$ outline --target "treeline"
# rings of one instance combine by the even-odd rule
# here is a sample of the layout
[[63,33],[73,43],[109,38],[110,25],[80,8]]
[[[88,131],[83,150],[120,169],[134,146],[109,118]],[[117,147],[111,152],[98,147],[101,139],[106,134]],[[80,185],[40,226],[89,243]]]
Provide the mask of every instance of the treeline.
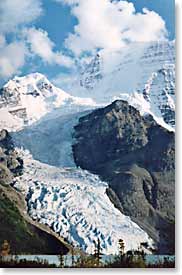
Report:
[[38,258],[38,257],[33,260],[22,259],[18,259],[16,256],[15,259],[13,258],[9,260],[0,260],[0,268],[55,268],[59,267],[55,264],[50,264],[47,260]]
[[125,247],[124,242],[121,238],[118,243],[119,248],[118,255],[115,256],[114,259],[109,262],[103,262],[102,259],[103,253],[102,255],[100,243],[99,239],[98,241],[95,245],[95,250],[93,255],[85,256],[80,256],[78,260],[76,262],[74,267],[77,268],[131,268],[174,268],[175,266],[175,260],[168,257],[164,257],[163,262],[162,260],[152,264],[147,262],[146,255],[143,248],[148,246],[148,244],[146,243],[141,243],[141,244],[138,250],[133,250],[127,251],[125,254]]
[[70,256],[70,263],[66,265],[65,257],[68,257],[65,255],[57,255],[59,264],[51,264],[45,259],[40,259],[39,257],[35,257],[34,260],[25,259],[21,259],[17,256],[13,256],[9,255],[10,249],[9,245],[7,241],[4,242],[1,248],[0,267],[6,267],[10,268],[12,267],[21,268],[25,267],[29,268],[175,268],[175,260],[168,257],[164,257],[164,259],[157,262],[152,263],[148,263],[147,259],[142,246],[137,250],[132,250],[125,252],[124,240],[119,240],[118,244],[119,248],[118,254],[111,260],[107,262],[103,262],[103,256],[100,241],[99,239],[95,244],[95,249],[93,254],[89,255],[83,254],[79,256],[74,254],[72,249]]

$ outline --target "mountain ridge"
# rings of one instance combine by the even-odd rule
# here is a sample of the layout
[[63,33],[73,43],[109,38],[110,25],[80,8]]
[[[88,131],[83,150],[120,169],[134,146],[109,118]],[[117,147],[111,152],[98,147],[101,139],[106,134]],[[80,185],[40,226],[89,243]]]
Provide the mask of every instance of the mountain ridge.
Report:
[[11,131],[12,130],[16,131],[21,129],[38,121],[42,118],[47,114],[56,109],[63,107],[69,110],[72,108],[77,107],[87,106],[88,107],[97,105],[91,98],[84,98],[74,97],[70,95],[61,89],[56,87],[43,75],[39,73],[33,73],[23,77],[15,77],[7,82],[0,90],[0,102],[1,124],[0,123],[1,128],[5,128]]
[[159,124],[174,131],[175,125],[175,41],[166,41],[164,42],[134,43],[117,51],[113,49],[109,50],[101,50],[85,64],[81,66],[80,73],[76,73],[76,77],[72,76],[73,82],[69,81],[67,86],[65,85],[72,95],[78,94],[83,97],[86,96],[92,97],[97,102],[101,102],[107,105],[117,99],[127,100],[129,104],[140,110],[141,114],[150,113]]
[[[166,233],[164,224],[169,226],[170,222],[174,220],[175,213],[174,208],[175,172],[175,160],[174,133],[167,130],[156,123],[152,116],[142,117],[139,112],[125,101],[118,100],[103,108],[98,109],[87,115],[80,118],[79,122],[75,127],[75,142],[73,145],[73,153],[76,165],[80,167],[100,176],[102,180],[106,181],[117,196],[115,204],[121,211],[128,215],[140,224],[144,226],[145,230],[150,234],[151,230],[158,234],[157,240],[160,253],[168,252],[173,254],[174,244],[167,248],[167,243],[170,236],[165,236]],[[174,241],[174,234],[170,238]],[[119,198],[120,203],[116,202]]]

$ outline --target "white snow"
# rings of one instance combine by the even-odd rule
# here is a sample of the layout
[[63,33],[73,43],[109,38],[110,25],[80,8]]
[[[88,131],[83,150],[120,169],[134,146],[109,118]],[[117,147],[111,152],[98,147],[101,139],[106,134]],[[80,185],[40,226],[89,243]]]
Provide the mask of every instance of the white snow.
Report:
[[106,194],[107,184],[101,181],[98,176],[90,174],[89,172],[73,168],[58,168],[47,165],[34,160],[27,154],[23,153],[24,163],[24,171],[23,176],[17,177],[14,183],[14,187],[24,193],[26,197],[29,215],[35,220],[39,222],[47,225],[64,238],[75,246],[80,248],[89,253],[94,253],[94,243],[99,238],[101,242],[101,246],[103,254],[111,254],[118,253],[118,240],[123,239],[125,243],[125,250],[138,249],[141,242],[147,242],[151,248],[154,243],[143,230],[128,217],[124,215],[118,210],[113,205]]
[[0,129],[7,129],[9,131],[15,131],[22,128],[23,127],[23,123],[22,119],[15,117],[6,109],[8,108],[0,108]]
[[[161,114],[157,108],[156,105],[152,106],[144,97],[143,94],[142,94],[135,92],[131,94],[129,94],[121,93],[120,96],[115,97],[113,98],[114,100],[119,99],[127,101],[130,105],[136,108],[140,112],[141,116],[144,116],[149,114],[153,116],[154,120],[160,125],[165,128],[169,131],[173,132],[176,130],[169,124],[167,124],[161,116]],[[157,110],[154,112],[155,107]]]
[[[39,73],[34,73],[23,77],[16,77],[12,80],[8,81],[4,86],[5,95],[4,97],[0,96],[0,107],[5,109],[9,112],[13,110],[15,119],[11,118],[11,127],[7,128],[13,131],[14,130],[18,130],[25,126],[30,125],[34,123],[52,111],[57,108],[63,107],[69,110],[76,107],[80,107],[84,106],[89,107],[93,107],[97,106],[93,99],[89,98],[81,98],[72,96],[60,89],[51,84],[45,76]],[[18,110],[20,109],[25,109],[25,117],[19,117]],[[0,124],[0,128],[3,128],[4,122],[1,127],[1,121]]]

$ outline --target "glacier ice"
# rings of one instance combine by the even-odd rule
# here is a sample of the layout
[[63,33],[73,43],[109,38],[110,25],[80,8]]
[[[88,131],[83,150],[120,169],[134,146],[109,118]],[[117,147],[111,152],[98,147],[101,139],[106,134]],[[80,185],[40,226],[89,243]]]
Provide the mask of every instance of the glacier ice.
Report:
[[71,168],[60,168],[41,163],[32,159],[30,155],[23,153],[24,163],[24,172],[22,176],[16,178],[13,184],[14,187],[25,195],[27,203],[27,210],[32,219],[49,226],[54,231],[75,247],[79,247],[88,253],[94,253],[95,243],[99,237],[101,243],[102,253],[107,254],[113,254],[118,253],[118,240],[122,238],[125,241],[125,250],[138,249],[141,242],[148,242],[149,246],[153,247],[153,242],[143,230],[127,216],[123,215],[119,210],[115,208],[106,194],[107,184],[99,179],[99,177],[81,169]]

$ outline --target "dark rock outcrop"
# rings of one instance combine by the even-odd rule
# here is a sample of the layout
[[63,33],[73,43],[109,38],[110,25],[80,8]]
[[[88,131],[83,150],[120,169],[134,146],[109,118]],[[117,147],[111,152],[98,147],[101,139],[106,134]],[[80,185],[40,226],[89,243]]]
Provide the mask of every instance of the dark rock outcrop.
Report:
[[12,177],[16,176],[21,174],[23,169],[23,163],[22,159],[18,156],[18,154],[14,148],[14,145],[12,139],[7,130],[1,130],[0,133],[0,183],[8,184],[11,181]]
[[79,123],[75,128],[75,143],[73,147],[74,158],[77,165],[101,176],[101,178],[109,183],[108,195],[116,207],[128,215],[144,229],[158,243],[159,253],[174,253],[174,219],[175,213],[174,209],[175,205],[175,178],[174,174],[175,156],[174,132],[170,132],[158,125],[156,123],[151,116],[142,117],[137,110],[124,101],[119,100],[106,107],[93,112],[79,119]]

